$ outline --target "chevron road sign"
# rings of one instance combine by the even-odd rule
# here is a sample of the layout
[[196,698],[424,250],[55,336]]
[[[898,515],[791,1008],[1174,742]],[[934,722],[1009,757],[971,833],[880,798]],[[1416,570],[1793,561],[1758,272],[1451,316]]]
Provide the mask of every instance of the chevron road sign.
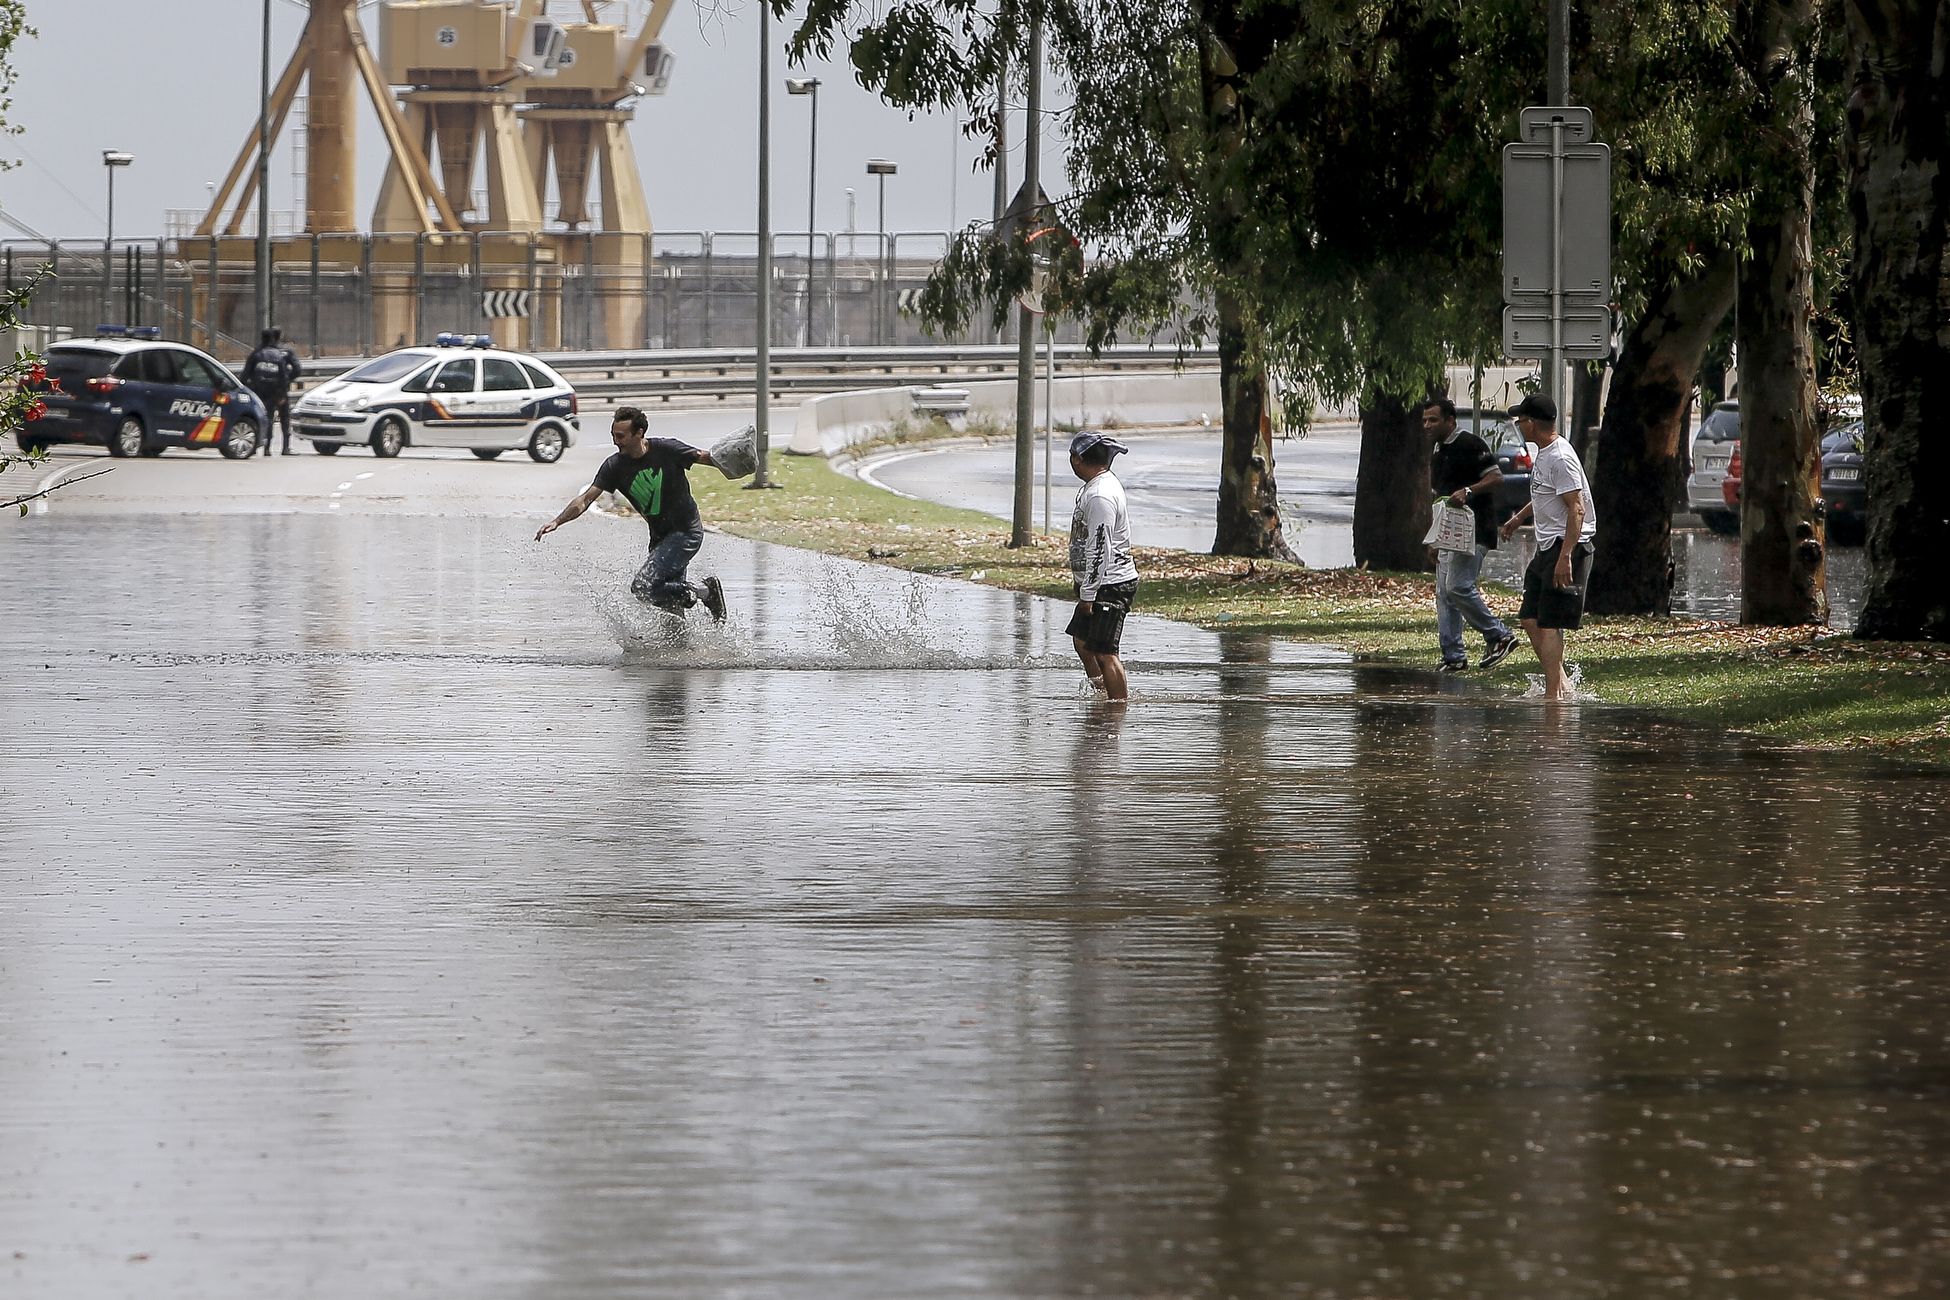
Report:
[[491,318],[527,317],[529,313],[529,302],[530,294],[527,290],[501,291],[482,292],[482,313]]
[[916,287],[898,290],[898,310],[904,315],[918,312],[921,306],[924,290]]

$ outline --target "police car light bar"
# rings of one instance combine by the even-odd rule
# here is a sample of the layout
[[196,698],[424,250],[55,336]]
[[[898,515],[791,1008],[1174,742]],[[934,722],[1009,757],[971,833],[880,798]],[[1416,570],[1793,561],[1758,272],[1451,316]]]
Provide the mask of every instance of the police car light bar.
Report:
[[463,336],[453,332],[441,332],[436,335],[435,346],[444,347],[461,346]]
[[126,337],[130,331],[124,325],[105,324],[98,324],[95,330],[95,336],[102,338],[117,338]]
[[494,344],[493,336],[484,334],[469,336],[469,346],[483,350],[491,348]]
[[128,338],[146,341],[159,341],[162,337],[162,331],[160,326],[142,326],[130,328],[127,332]]

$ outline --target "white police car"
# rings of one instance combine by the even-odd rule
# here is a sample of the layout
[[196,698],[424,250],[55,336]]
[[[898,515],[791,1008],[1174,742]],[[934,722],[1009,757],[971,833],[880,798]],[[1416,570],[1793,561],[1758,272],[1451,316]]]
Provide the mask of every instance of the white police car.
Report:
[[573,388],[546,364],[531,356],[494,349],[488,336],[440,334],[432,347],[411,347],[384,354],[306,392],[291,408],[295,436],[310,441],[318,453],[332,455],[348,444],[369,445],[377,457],[395,457],[405,446],[467,448],[486,460],[520,448],[540,463],[558,461],[579,432],[578,399]]

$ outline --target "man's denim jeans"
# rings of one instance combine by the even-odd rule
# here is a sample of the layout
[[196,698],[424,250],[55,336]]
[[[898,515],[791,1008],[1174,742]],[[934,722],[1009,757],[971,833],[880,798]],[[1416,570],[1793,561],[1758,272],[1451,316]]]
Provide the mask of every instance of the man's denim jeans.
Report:
[[702,594],[702,588],[686,580],[687,566],[702,546],[703,531],[701,523],[666,534],[651,545],[648,557],[632,581],[632,591],[640,598],[665,609],[680,611],[694,605]]
[[1444,662],[1463,662],[1467,657],[1464,641],[1464,623],[1477,630],[1492,644],[1510,637],[1509,629],[1491,612],[1476,585],[1486,550],[1480,543],[1470,551],[1439,551],[1436,572],[1436,606],[1441,653]]

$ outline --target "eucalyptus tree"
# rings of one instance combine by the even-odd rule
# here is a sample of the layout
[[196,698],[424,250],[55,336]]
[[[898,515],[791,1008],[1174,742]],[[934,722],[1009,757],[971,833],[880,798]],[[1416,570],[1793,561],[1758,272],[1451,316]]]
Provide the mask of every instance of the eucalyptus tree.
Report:
[[1594,613],[1664,614],[1670,609],[1672,509],[1682,471],[1685,419],[1704,353],[1733,306],[1741,219],[1745,208],[1744,144],[1731,77],[1700,75],[1721,64],[1733,29],[1731,0],[1662,0],[1654,6],[1589,6],[1573,82],[1582,102],[1589,104],[1613,150],[1615,266],[1623,337],[1612,371],[1591,484],[1604,535],[1590,580],[1588,607]]
[[1851,82],[1848,104],[1849,198],[1855,236],[1852,287],[1863,385],[1869,512],[1869,587],[1856,632],[1861,637],[1950,640],[1950,584],[1943,575],[1950,549],[1950,442],[1939,427],[1950,410],[1950,172],[1950,0],[1846,0]]
[[1825,537],[1819,485],[1820,465],[1813,324],[1816,312],[1813,250],[1815,83],[1819,15],[1813,0],[1743,0],[1736,8],[1732,71],[1750,91],[1744,121],[1750,140],[1747,157],[1750,185],[1737,287],[1743,470],[1742,517],[1742,623],[1793,626],[1825,619]]
[[[1071,254],[1047,283],[1051,305],[1080,315],[1092,344],[1163,328],[1185,341],[1215,340],[1220,355],[1223,429],[1215,552],[1285,556],[1268,421],[1276,400],[1300,423],[1314,406],[1360,400],[1366,419],[1356,507],[1356,559],[1386,567],[1419,567],[1427,507],[1425,446],[1407,410],[1438,386],[1450,355],[1486,352],[1495,327],[1495,266],[1486,242],[1495,225],[1494,149],[1503,124],[1484,121],[1456,69],[1465,52],[1464,13],[1453,3],[1343,4],[1320,0],[1006,0],[905,0],[868,15],[846,0],[813,0],[794,38],[801,53],[847,41],[860,81],[898,106],[952,106],[977,115],[970,134],[990,133],[980,119],[1003,61],[1019,66],[1028,3],[1042,3],[1052,65],[1071,86],[1074,106],[1063,126],[1071,191],[1058,216],[1091,260]],[[959,328],[984,309],[998,322],[1031,274],[1019,229],[1000,241],[973,229],[958,239],[922,296],[924,317]]]

